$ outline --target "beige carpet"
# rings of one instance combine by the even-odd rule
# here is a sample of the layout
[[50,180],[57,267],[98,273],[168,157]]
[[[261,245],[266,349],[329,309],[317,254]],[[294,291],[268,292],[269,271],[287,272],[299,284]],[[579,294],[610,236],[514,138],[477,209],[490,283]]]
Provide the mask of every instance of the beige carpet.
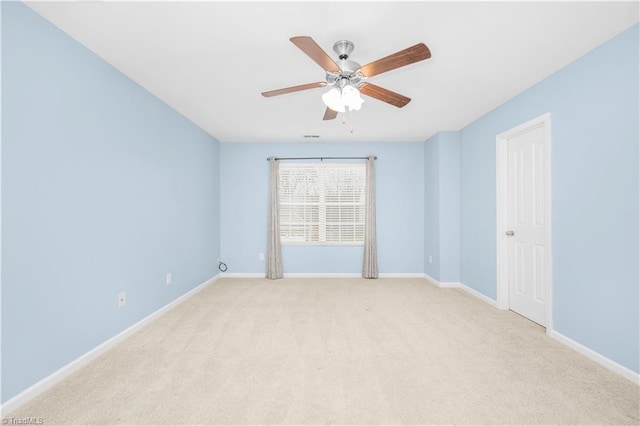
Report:
[[497,310],[458,289],[440,289],[421,279],[286,279],[277,281],[227,278],[217,281],[50,390],[13,413],[10,417],[41,416],[46,424],[482,424],[639,424],[639,387],[545,336],[544,329],[513,313]]

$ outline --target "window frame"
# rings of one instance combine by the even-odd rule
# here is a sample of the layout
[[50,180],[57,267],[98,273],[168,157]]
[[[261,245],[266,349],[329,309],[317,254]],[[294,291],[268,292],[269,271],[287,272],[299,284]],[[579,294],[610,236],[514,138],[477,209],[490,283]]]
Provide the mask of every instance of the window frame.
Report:
[[[291,203],[288,205],[301,205],[318,206],[318,241],[302,241],[286,240],[282,233],[283,226],[282,221],[282,208],[283,204],[281,191],[281,185],[278,189],[279,193],[279,206],[280,232],[281,244],[288,246],[364,246],[364,228],[365,224],[364,220],[366,204],[366,163],[354,162],[348,162],[330,163],[312,162],[308,162],[284,164],[280,163],[279,180],[282,180],[282,171],[287,169],[304,168],[310,168],[318,170],[334,167],[339,168],[347,168],[351,167],[358,170],[361,175],[361,180],[357,183],[361,184],[361,189],[357,191],[361,196],[361,201],[351,203],[331,202],[327,204],[326,197],[327,193],[326,186],[322,188],[318,187],[318,193],[319,201],[306,203],[302,202],[298,203]],[[354,216],[360,215],[361,221],[353,221],[354,231],[354,238],[356,238],[357,232],[355,227],[361,226],[361,241],[326,241],[326,235],[328,220],[326,209],[328,205],[341,206],[350,205],[354,207]],[[309,226],[309,222],[303,222],[298,226]],[[338,222],[338,226],[344,224],[344,222]],[[355,209],[362,210],[356,213]]]

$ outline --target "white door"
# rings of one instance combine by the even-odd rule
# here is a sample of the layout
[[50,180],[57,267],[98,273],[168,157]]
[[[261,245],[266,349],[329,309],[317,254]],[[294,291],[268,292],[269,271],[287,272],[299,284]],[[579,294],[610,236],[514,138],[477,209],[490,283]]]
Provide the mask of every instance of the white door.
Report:
[[507,209],[508,285],[509,296],[508,301],[510,309],[544,326],[546,321],[546,305],[548,297],[546,293],[548,274],[548,252],[549,248],[547,207],[548,185],[546,181],[548,173],[546,128],[542,125],[527,130],[508,139],[508,186]]

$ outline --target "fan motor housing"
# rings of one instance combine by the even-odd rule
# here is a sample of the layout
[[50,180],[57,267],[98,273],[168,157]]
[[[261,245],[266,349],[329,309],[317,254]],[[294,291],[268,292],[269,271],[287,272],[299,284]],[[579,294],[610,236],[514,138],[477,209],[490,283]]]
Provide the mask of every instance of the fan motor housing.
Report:
[[345,40],[340,40],[334,44],[333,49],[339,57],[338,64],[342,72],[337,73],[327,73],[327,85],[333,85],[337,84],[341,86],[345,84],[350,84],[357,87],[363,77],[359,71],[361,67],[359,63],[347,59],[354,49],[354,45],[351,41]]
[[344,59],[340,61],[338,65],[339,65],[342,71],[342,73],[348,73],[350,74],[355,72],[360,69],[360,64],[359,64],[354,61]]

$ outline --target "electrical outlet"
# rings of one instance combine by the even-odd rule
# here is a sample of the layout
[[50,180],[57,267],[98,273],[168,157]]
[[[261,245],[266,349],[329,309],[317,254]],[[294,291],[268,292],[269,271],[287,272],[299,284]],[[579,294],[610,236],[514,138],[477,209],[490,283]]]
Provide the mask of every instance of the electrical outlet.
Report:
[[428,259],[429,263],[432,263],[432,256],[430,255],[429,254]]
[[264,253],[259,253],[258,257],[260,261],[264,261],[265,260],[265,256]]
[[126,303],[126,292],[122,291],[124,292],[119,293],[118,298],[118,307],[123,307]]
[[166,285],[170,285],[172,282],[172,273],[167,273],[166,276]]

